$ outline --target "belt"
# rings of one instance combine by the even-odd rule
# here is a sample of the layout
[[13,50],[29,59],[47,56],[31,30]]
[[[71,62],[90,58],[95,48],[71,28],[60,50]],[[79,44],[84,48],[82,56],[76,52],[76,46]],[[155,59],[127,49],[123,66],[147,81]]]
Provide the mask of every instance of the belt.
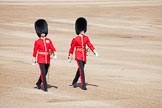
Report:
[[47,52],[38,52],[38,54],[40,54],[47,55],[51,53]]
[[76,50],[83,51],[85,51],[85,48],[76,48]]

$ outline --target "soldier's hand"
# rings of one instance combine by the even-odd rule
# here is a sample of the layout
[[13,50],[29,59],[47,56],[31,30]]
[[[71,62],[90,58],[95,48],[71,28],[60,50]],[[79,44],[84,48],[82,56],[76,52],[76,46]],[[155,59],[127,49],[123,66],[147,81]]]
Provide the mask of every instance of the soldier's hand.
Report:
[[70,64],[73,59],[73,55],[71,53],[68,57],[68,62],[70,62]]
[[34,57],[33,56],[32,65],[36,65],[36,58]]
[[54,52],[54,59],[57,59],[57,54],[58,53]]
[[93,50],[93,52],[97,58],[99,56],[98,52],[95,50]]

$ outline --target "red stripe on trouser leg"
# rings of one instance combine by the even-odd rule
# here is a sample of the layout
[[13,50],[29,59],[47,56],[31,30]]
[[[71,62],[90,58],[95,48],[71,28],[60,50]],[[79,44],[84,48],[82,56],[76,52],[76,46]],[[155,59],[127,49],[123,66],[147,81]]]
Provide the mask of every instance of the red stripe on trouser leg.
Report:
[[81,69],[79,64],[77,60],[77,62],[80,74],[81,85],[83,86],[83,78]]
[[42,71],[39,63],[40,70],[40,74],[43,85],[43,89],[44,87],[44,82],[42,74]]

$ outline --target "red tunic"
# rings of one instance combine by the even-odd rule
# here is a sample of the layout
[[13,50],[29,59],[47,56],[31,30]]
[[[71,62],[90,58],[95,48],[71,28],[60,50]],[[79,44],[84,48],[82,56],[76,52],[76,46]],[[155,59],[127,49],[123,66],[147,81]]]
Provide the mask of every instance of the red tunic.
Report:
[[88,37],[89,36],[77,36],[74,38],[73,39],[71,43],[71,47],[69,51],[69,55],[72,54],[73,54],[75,48],[75,60],[79,60],[86,61],[86,46],[87,46],[93,51],[95,49],[93,45],[91,43]]
[[[37,63],[41,63],[50,64],[50,54],[48,52],[52,52],[53,54],[56,50],[52,43],[52,41],[48,38],[43,39],[39,38],[39,39],[35,41],[33,52],[33,57],[36,57],[37,55]],[[39,52],[46,52],[48,53],[46,54],[39,54]]]

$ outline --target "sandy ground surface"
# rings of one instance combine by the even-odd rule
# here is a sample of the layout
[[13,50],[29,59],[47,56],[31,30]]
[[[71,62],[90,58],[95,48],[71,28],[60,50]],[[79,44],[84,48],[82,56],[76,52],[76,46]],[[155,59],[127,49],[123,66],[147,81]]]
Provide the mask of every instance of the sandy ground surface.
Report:
[[[74,0],[69,1],[65,0],[41,0],[41,3],[36,0],[21,1],[15,0],[0,0],[0,83],[0,108],[51,108],[130,108],[162,108],[162,0],[95,0],[95,2],[91,0],[78,0],[77,2]],[[69,86],[75,74],[77,66],[75,60],[71,64],[67,62],[67,55],[70,45],[71,39],[75,36],[74,25],[76,18],[81,16],[87,17],[88,23],[88,30],[87,34],[98,51],[100,55],[97,59],[92,53],[88,53],[88,60],[85,68],[87,85],[88,91],[82,91],[79,87],[75,89]],[[52,60],[50,69],[48,82],[49,86],[47,94],[44,92],[35,88],[34,87],[40,72],[38,66],[31,66],[33,45],[37,37],[35,33],[33,23],[39,18],[43,18],[47,20],[49,25],[49,36],[57,49],[58,56],[58,60]]]

